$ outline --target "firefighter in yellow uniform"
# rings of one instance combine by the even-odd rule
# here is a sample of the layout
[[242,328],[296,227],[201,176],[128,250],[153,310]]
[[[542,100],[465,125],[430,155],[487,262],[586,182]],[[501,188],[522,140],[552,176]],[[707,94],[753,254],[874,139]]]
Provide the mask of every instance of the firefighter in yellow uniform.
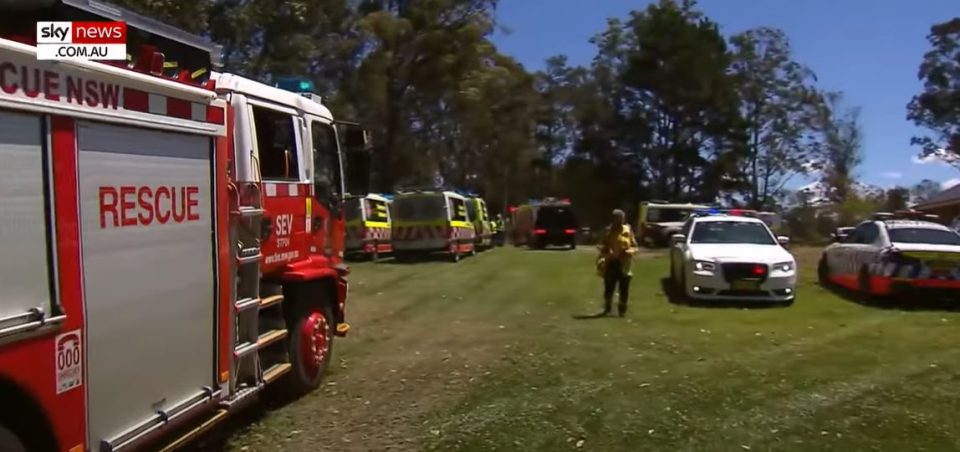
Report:
[[626,313],[629,294],[629,288],[632,276],[631,267],[632,259],[638,248],[636,240],[629,226],[625,221],[625,213],[618,209],[613,211],[611,226],[607,228],[599,245],[600,256],[598,260],[598,269],[604,280],[604,308],[603,315],[608,315],[611,310],[614,291],[618,289],[619,295],[618,313],[622,318]]

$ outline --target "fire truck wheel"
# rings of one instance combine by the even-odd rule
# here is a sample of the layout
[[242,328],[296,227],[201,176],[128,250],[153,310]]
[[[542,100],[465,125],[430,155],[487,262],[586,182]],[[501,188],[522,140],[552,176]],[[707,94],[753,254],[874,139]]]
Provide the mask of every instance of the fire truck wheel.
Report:
[[373,244],[373,249],[371,255],[371,261],[376,262],[379,260],[379,246],[378,242],[374,241]]
[[292,369],[290,373],[291,389],[295,394],[302,394],[313,390],[318,386],[324,375],[331,357],[334,334],[336,328],[333,307],[328,303],[306,305],[301,307],[291,332],[289,346]]
[[27,452],[28,449],[19,436],[12,431],[0,424],[0,452]]

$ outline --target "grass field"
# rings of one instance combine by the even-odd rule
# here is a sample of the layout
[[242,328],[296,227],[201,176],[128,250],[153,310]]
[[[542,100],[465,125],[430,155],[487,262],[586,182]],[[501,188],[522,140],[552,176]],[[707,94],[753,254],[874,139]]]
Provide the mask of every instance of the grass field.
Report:
[[797,302],[790,308],[696,307],[672,304],[662,291],[661,280],[667,273],[666,259],[652,254],[636,262],[631,309],[627,317],[577,320],[572,317],[598,311],[600,281],[592,270],[592,252],[528,251],[505,247],[455,264],[440,262],[413,264],[355,264],[348,317],[354,329],[337,343],[331,373],[320,390],[286,406],[255,413],[224,434],[226,443],[201,442],[198,446],[245,450],[520,450],[672,451],[693,450],[838,450],[940,451],[960,449],[957,387],[960,383],[960,315],[945,309],[882,308],[854,303],[819,287],[814,280],[817,249],[797,249],[802,276]]

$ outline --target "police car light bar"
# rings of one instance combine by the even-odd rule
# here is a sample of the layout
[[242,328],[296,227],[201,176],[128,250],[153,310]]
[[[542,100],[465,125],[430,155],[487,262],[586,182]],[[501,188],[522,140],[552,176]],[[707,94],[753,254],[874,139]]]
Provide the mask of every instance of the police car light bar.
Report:
[[939,215],[931,214],[927,214],[922,217],[926,220],[936,222],[940,221],[940,217]]
[[886,220],[890,220],[896,217],[896,215],[892,213],[886,212],[878,212],[873,215],[874,220],[882,221]]

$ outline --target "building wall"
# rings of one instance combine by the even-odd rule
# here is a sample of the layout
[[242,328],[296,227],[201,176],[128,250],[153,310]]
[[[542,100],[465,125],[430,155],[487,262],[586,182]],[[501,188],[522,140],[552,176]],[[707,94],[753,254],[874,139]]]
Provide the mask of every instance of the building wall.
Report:
[[948,224],[960,214],[960,199],[957,203],[945,206],[940,206],[933,208],[925,208],[919,207],[916,209],[928,214],[932,214],[940,216],[940,223],[944,224]]

